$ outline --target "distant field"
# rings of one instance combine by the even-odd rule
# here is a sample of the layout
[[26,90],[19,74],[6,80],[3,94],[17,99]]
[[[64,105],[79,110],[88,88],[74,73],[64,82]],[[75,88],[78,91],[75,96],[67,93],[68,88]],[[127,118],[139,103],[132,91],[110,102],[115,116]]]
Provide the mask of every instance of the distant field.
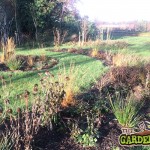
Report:
[[[142,56],[150,56],[150,36],[129,36],[131,37],[126,36],[116,40],[111,40],[113,41],[115,41],[113,42],[118,41],[126,42],[130,45],[128,47],[124,49],[126,51],[130,53],[134,53],[139,55]],[[99,49],[102,50],[111,50],[113,52],[117,51],[121,52],[122,50],[123,49],[119,49],[114,47],[109,46],[109,40],[108,43],[108,47],[107,45],[105,46],[99,46]],[[73,45],[68,45],[65,44],[59,48],[78,48],[78,44],[71,46]],[[89,48],[94,48],[94,46],[89,43],[88,45],[81,47],[86,49]],[[107,43],[107,41],[103,41]]]
[[150,36],[148,37],[144,37],[138,36],[140,37],[125,37],[120,40],[122,40],[128,42],[126,43],[130,43],[129,44],[128,50],[131,52],[135,52],[133,53],[138,54],[142,56],[150,56]]

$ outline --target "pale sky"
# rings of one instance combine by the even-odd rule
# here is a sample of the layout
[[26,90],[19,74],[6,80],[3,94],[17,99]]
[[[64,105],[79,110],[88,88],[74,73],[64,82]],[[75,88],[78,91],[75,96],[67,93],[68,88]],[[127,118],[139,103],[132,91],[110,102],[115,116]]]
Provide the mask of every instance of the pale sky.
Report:
[[125,21],[144,20],[149,20],[150,22],[150,0],[79,0],[81,1],[77,3],[77,8],[80,12],[81,16],[87,15],[90,19],[94,20],[95,19],[102,21],[116,22]]

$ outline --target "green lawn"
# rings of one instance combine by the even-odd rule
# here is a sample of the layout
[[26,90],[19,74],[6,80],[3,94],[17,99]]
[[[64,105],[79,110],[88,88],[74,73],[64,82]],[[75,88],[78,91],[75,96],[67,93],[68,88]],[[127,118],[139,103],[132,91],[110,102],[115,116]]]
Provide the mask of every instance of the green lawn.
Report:
[[[133,36],[131,37],[124,37],[120,39],[117,39],[118,42],[118,40],[120,41],[124,41],[128,43],[129,45],[126,49],[122,50],[124,51],[124,50],[129,53],[134,53],[141,56],[150,56],[150,37],[142,37],[138,36],[134,37]],[[102,50],[106,50],[110,51],[109,50],[113,52],[115,52],[119,50],[121,53],[122,49],[116,49],[114,45],[113,48],[108,44],[109,45],[102,46],[104,45],[100,45],[98,49]],[[64,45],[59,48],[78,48],[78,44],[77,46],[73,46],[64,44]],[[90,45],[83,46],[84,49],[90,48],[94,48],[93,46],[89,44]],[[106,42],[108,41],[103,41]],[[113,41],[115,41],[114,39]],[[108,42],[109,44],[109,41]]]
[[[67,53],[54,52],[50,51],[45,51],[48,50],[53,49],[53,47],[49,47],[51,48],[37,49],[30,49],[20,48],[16,50],[17,55],[18,54],[25,55],[38,55],[45,54],[46,56],[50,56],[58,59],[59,60],[59,64],[49,70],[49,71],[55,75],[63,64],[65,65],[66,69],[69,69],[70,63],[73,62],[78,69],[78,72],[76,84],[79,88],[81,93],[82,92],[89,88],[91,84],[95,82],[97,78],[99,78],[108,68],[103,66],[103,64],[98,60],[91,58],[87,56],[73,54]],[[39,72],[43,72],[44,74],[44,71],[33,71],[35,72],[17,72],[13,73],[9,72],[0,72],[0,75],[4,75],[8,82],[9,80],[9,75],[12,74],[12,85],[7,84],[9,85],[3,91],[2,89],[2,85],[0,80],[0,96],[1,94],[0,101],[0,105],[4,104],[3,103],[2,99],[7,98],[9,98],[11,102],[11,106],[15,106],[16,107],[21,105],[25,105],[23,101],[18,101],[16,97],[14,96],[17,94],[23,93],[26,89],[30,91],[31,91],[35,83],[39,83],[40,78],[38,75]],[[123,41],[121,40],[125,41],[130,44],[129,45],[127,52],[132,52],[141,56],[150,56],[150,37],[125,37],[119,40]],[[59,48],[65,48],[65,44],[63,46]],[[84,73],[85,77],[83,78],[82,79]]]
[[[58,59],[59,60],[59,64],[54,67],[50,69],[50,72],[55,75],[58,71],[59,70],[60,72],[60,67],[64,64],[66,68],[66,70],[69,69],[70,65],[71,62],[75,63],[76,68],[78,71],[77,83],[75,84],[80,88],[80,92],[84,91],[84,90],[89,88],[91,84],[95,82],[97,78],[99,78],[107,69],[107,67],[104,67],[102,63],[99,61],[95,59],[91,58],[87,56],[71,54],[67,53],[61,53],[55,52],[45,51],[45,49],[41,49],[25,50],[19,49],[18,51],[17,49],[17,54],[28,55],[28,54],[33,55],[39,55],[44,54]],[[32,72],[17,72],[13,73],[9,72],[0,72],[0,75],[4,75],[8,82],[9,80],[9,74],[12,74],[12,85],[9,84],[9,81],[7,86],[3,91],[2,89],[2,85],[0,80],[0,96],[1,94],[0,102],[2,106],[3,102],[2,99],[7,98],[9,98],[12,107],[17,107],[21,105],[24,105],[24,101],[17,100],[15,96],[16,94],[20,94],[24,92],[24,90],[27,90],[32,91],[32,89],[35,83],[39,83],[40,78],[38,74],[39,72],[43,72],[44,74],[44,71],[36,71]],[[82,78],[83,74],[85,74],[85,78]]]
[[131,52],[132,52],[139,55],[144,56],[150,56],[150,37],[142,37],[138,36],[140,37],[125,37],[122,39],[120,40],[127,41],[125,42],[129,43],[128,51]]

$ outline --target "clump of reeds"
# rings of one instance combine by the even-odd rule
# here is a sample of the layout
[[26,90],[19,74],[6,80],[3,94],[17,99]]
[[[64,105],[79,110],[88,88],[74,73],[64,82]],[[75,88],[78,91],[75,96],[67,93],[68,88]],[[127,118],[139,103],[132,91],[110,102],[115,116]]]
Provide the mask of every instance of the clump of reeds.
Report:
[[15,53],[15,48],[16,46],[13,38],[8,38],[6,42],[7,43],[2,43],[2,47],[3,53],[1,57],[1,60],[2,62],[7,61],[13,57],[14,57]]

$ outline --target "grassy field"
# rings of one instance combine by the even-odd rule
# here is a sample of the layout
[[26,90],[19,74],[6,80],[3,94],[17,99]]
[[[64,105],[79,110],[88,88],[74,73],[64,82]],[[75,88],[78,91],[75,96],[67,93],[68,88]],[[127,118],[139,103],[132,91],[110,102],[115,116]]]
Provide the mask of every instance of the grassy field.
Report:
[[[67,53],[49,52],[44,49],[22,50],[21,50],[21,49],[17,51],[17,54],[26,55],[39,55],[43,54],[50,57],[57,58],[59,61],[58,65],[50,69],[50,72],[55,75],[58,71],[63,71],[63,64],[68,71],[69,67],[70,67],[70,63],[74,63],[76,68],[78,71],[78,76],[76,81],[76,85],[80,90],[81,93],[84,90],[89,88],[91,83],[95,82],[98,77],[104,73],[107,69],[107,67],[104,67],[101,62],[95,59],[93,59],[89,57],[81,55],[76,55]],[[24,101],[18,101],[15,96],[16,94],[20,94],[24,92],[24,90],[27,90],[32,91],[33,86],[37,83],[37,85],[40,81],[40,78],[38,74],[40,72],[40,73],[44,73],[44,71],[37,71],[32,72],[28,71],[30,72],[13,72],[15,73],[9,72],[0,72],[0,75],[4,75],[7,79],[8,83],[7,87],[2,90],[2,85],[0,81],[0,96],[1,94],[3,98],[8,98],[10,99],[10,103],[13,107],[17,107],[21,105],[24,105]],[[12,74],[12,80],[11,78],[12,86],[9,82],[9,75]],[[2,104],[3,102],[1,99],[0,103]]]
[[[49,47],[41,49],[36,49],[20,48],[16,49],[16,54],[19,55],[44,55],[59,59],[59,64],[54,67],[49,71],[55,75],[63,64],[66,68],[67,71],[69,67],[71,62],[75,63],[75,66],[79,68],[78,70],[79,70],[77,82],[77,85],[82,93],[83,89],[87,89],[89,88],[91,83],[95,82],[98,77],[105,72],[108,68],[103,66],[101,62],[95,59],[91,58],[87,56],[73,54],[67,53],[54,52],[50,51],[45,51],[47,50],[54,49],[54,47]],[[8,75],[12,74],[13,75],[11,81],[12,79],[13,86],[8,85],[6,91],[2,90],[2,86],[0,88],[0,94],[4,95],[10,99],[11,100],[11,104],[16,106],[20,105],[20,102],[16,101],[14,96],[18,93],[22,93],[25,89],[31,90],[34,84],[38,82],[39,82],[40,79],[38,75],[39,72],[45,72],[43,71],[36,71],[32,72],[14,72],[16,73],[8,72],[0,72],[0,75],[4,75],[8,82],[9,78]],[[119,40],[120,41],[124,41],[128,43],[129,45],[127,49],[120,50],[118,49],[114,49],[112,50],[111,47],[108,47],[111,51],[117,51],[129,53],[133,53],[139,55],[143,57],[150,57],[150,37],[125,37]],[[71,45],[64,45],[59,48],[69,48],[74,47]],[[89,48],[93,46],[89,45],[87,46],[82,47],[84,48]],[[85,76],[81,81],[81,78],[84,72]],[[3,94],[3,92],[7,93]],[[3,103],[2,100],[1,103]]]
[[[120,39],[109,41],[103,41],[109,44],[103,45],[103,44],[97,47],[98,49],[102,50],[106,50],[114,52],[118,51],[121,52],[122,50],[122,49],[118,49],[118,47],[113,45],[113,44],[110,43],[112,42],[116,42],[114,41],[119,42],[117,41],[124,42],[125,42],[129,45],[125,48],[123,48],[123,52],[124,51],[126,51],[128,53],[132,53],[142,56],[150,56],[150,36],[146,37],[138,36],[134,37],[124,37]],[[59,48],[75,48],[77,47],[78,49],[78,45],[76,46],[72,45],[74,46],[64,44],[64,45]],[[90,42],[88,45],[81,47],[86,49],[90,48],[94,48],[94,47]]]
[[128,42],[126,43],[129,43],[128,51],[130,52],[134,52],[136,54],[143,56],[150,56],[150,37],[125,37],[121,40]]
[[[50,72],[55,75],[58,71],[59,70],[60,72],[63,68],[60,69],[60,67],[65,64],[66,70],[68,70],[71,62],[75,63],[75,65],[78,69],[78,74],[77,78],[76,83],[79,88],[78,92],[82,92],[84,90],[89,88],[91,84],[95,82],[97,78],[99,78],[108,68],[103,66],[103,64],[98,60],[91,58],[87,56],[71,54],[69,53],[64,53],[47,51],[45,50],[55,49],[52,47],[48,48],[38,49],[32,49],[20,48],[16,50],[17,55],[44,55],[59,59],[59,64],[54,67],[54,68],[50,69]],[[6,90],[2,90],[2,85],[0,81],[0,95],[4,95],[1,97],[5,98],[9,98],[13,107],[15,104],[15,106],[24,105],[24,102],[17,101],[15,97],[16,93],[17,94],[23,93],[25,89],[32,90],[32,89],[34,85],[35,84],[39,82],[40,78],[38,75],[39,72],[43,72],[44,74],[44,71],[35,71],[33,72],[13,72],[15,73],[9,72],[0,72],[0,75],[4,75],[8,82],[9,84],[9,75],[12,74],[12,78],[11,81],[13,84],[13,86],[8,84]],[[124,49],[128,53],[134,53],[141,56],[150,56],[150,37],[126,37],[122,39],[119,40],[127,42],[129,45],[127,49]],[[63,45],[63,46],[59,48],[70,48],[73,46],[69,46]],[[89,45],[87,46],[82,47],[84,48],[88,48],[93,46]],[[118,50],[123,52],[124,50],[114,49],[114,51]],[[106,50],[112,50],[111,47],[107,47],[108,49]],[[0,102],[2,105],[2,99]],[[83,75],[84,73],[84,79],[83,77],[82,79]]]
[[[30,130],[33,130],[39,126],[48,127],[47,130],[52,129],[52,123],[58,126],[55,131],[59,136],[61,131],[66,137],[66,132],[69,129],[70,138],[84,146],[95,146],[98,144],[99,134],[99,129],[102,137],[106,139],[116,140],[115,135],[117,138],[120,133],[114,133],[112,129],[116,128],[116,123],[113,123],[114,119],[118,121],[117,129],[120,129],[120,125],[123,127],[132,127],[141,119],[140,116],[136,116],[139,111],[138,106],[143,105],[138,98],[143,99],[149,94],[148,86],[149,84],[148,71],[145,66],[150,62],[150,37],[125,37],[118,40],[102,41],[89,41],[82,47],[80,47],[76,44],[65,44],[60,47],[59,52],[54,51],[54,47],[39,48],[35,49],[25,47],[21,48],[16,48],[16,55],[37,55],[38,61],[30,56],[31,59],[36,62],[29,67],[33,68],[29,71],[22,71],[15,69],[15,71],[0,72],[0,122],[3,123],[7,117],[10,118],[14,117],[15,118],[18,113],[18,121],[16,118],[16,124],[20,125],[17,127],[13,121],[9,122],[15,125],[16,129],[12,128],[15,136],[17,132],[18,139],[23,137],[19,127],[21,126],[22,131],[27,134],[23,135],[24,139],[30,136],[30,133],[34,135],[34,132],[28,132],[29,128],[26,127],[31,126]],[[47,70],[31,70],[36,68],[36,63],[42,61],[42,65],[45,64],[44,60],[40,59],[43,56],[51,57],[58,60],[58,64]],[[129,101],[131,97],[126,96],[126,101],[123,103],[124,98],[117,96],[117,93],[130,94],[130,90],[134,91],[134,97],[139,101]],[[39,147],[38,143],[42,143],[39,139],[45,140],[50,139],[57,139],[54,134],[47,137],[39,132],[38,135],[39,137],[37,144],[32,146]],[[109,129],[110,118],[104,116],[111,115],[106,113],[113,113],[115,117],[111,122],[113,126]],[[49,141],[46,146],[49,150],[51,145],[56,142],[52,141]],[[100,131],[109,131],[114,136],[108,135]],[[107,55],[103,59],[99,56],[100,52]],[[111,56],[110,63],[104,63],[111,54]],[[7,141],[0,140],[1,143],[7,146]],[[105,128],[100,129],[101,122],[103,122]],[[75,98],[77,94],[81,94],[78,98],[78,102]],[[14,57],[8,58],[9,61],[5,61],[5,65]],[[78,50],[84,55],[76,54],[77,50]],[[90,89],[95,82],[97,86]],[[79,130],[86,125],[82,132]],[[50,60],[45,59],[48,65]],[[84,53],[86,48],[89,53]],[[112,95],[114,102],[110,100]],[[26,64],[29,58],[26,57]],[[98,55],[92,55],[93,52]],[[115,55],[111,53],[115,52],[117,52]],[[11,65],[15,65],[14,61]],[[104,73],[104,77],[100,78]],[[32,117],[28,117],[30,113]],[[23,119],[19,119],[21,115]],[[137,117],[137,121],[133,120]],[[65,52],[61,51],[63,48]],[[143,91],[141,93],[141,86]],[[35,87],[39,87],[36,90]],[[112,92],[111,96],[109,92]],[[108,143],[105,140],[104,143]],[[146,119],[147,114],[145,116]]]

